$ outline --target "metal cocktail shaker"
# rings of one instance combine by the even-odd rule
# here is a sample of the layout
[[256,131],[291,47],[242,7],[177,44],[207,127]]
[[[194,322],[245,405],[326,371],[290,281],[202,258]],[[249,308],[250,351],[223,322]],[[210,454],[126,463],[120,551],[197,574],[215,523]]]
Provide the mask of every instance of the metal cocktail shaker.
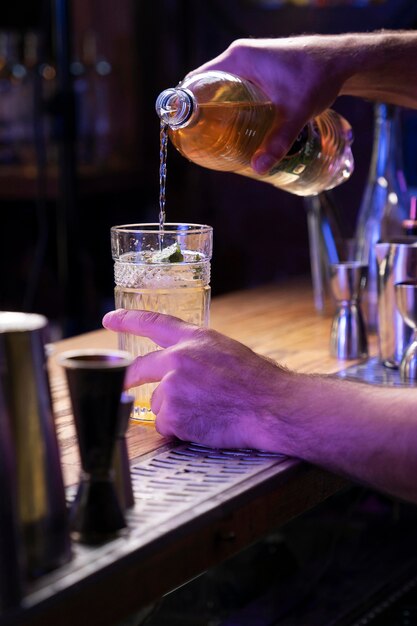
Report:
[[23,589],[23,572],[22,547],[18,536],[17,496],[14,457],[12,451],[12,443],[9,417],[0,380],[0,498],[1,502],[0,511],[0,612],[19,604]]
[[67,509],[51,400],[44,345],[44,334],[47,324],[46,318],[40,315],[11,312],[0,312],[0,377],[5,395],[5,402],[10,422],[12,449],[16,470],[18,523],[27,577],[35,577],[66,562],[70,557],[70,545],[67,518]]
[[401,362],[404,352],[410,341],[412,330],[405,322],[397,308],[395,293],[395,284],[410,280],[417,279],[417,238],[411,237],[401,237],[384,242],[380,242],[375,245],[375,251],[378,270],[378,338],[380,359],[384,365],[394,368],[398,367]]
[[396,304],[401,315],[407,325],[411,328],[413,332],[411,340],[404,353],[400,366],[400,377],[402,381],[417,381],[417,281],[413,280],[395,284]]

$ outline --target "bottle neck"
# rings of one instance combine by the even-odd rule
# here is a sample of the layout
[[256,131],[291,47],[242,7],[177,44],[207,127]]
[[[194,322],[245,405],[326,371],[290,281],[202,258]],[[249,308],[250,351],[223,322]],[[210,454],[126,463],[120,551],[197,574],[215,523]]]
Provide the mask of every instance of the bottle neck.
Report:
[[191,91],[179,88],[170,88],[165,90],[158,96],[155,107],[156,111],[162,122],[172,129],[182,128],[188,125],[195,116],[197,109],[197,103]]
[[370,172],[372,177],[382,177],[386,174],[402,171],[403,167],[402,158],[402,145],[399,112],[395,106],[378,103],[375,107],[375,126],[371,168]]

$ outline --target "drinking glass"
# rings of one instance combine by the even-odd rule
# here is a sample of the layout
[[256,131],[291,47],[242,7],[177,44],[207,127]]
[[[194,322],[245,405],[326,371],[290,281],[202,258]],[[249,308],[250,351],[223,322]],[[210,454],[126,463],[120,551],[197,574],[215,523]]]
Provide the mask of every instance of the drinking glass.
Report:
[[[212,227],[207,225],[180,223],[165,223],[162,230],[157,222],[114,226],[111,230],[111,246],[114,263],[115,289],[115,307],[133,310],[148,310],[172,315],[199,326],[208,326],[209,320],[210,292],[210,261],[212,253]],[[157,383],[147,383],[128,391],[135,397],[132,419],[151,423],[155,418],[150,407],[151,397]],[[135,357],[144,355],[160,348],[148,338],[128,333],[119,333],[119,348],[129,352]]]

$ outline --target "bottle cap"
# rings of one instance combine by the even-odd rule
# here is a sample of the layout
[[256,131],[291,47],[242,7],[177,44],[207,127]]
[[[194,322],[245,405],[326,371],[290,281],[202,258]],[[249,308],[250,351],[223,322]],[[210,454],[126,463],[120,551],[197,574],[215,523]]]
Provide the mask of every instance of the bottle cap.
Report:
[[181,128],[186,125],[196,108],[196,103],[195,99],[190,91],[186,89],[176,88],[170,88],[165,90],[158,96],[155,107],[157,113],[161,120],[171,128]]

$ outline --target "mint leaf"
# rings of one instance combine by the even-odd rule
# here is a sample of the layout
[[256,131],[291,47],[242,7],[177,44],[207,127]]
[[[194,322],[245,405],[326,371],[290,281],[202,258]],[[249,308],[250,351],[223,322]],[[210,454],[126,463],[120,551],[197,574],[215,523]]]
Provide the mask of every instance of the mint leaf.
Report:
[[181,251],[179,244],[177,242],[159,251],[152,252],[147,259],[147,262],[152,264],[159,263],[179,263],[184,261],[184,257]]
[[176,244],[177,248],[173,253],[169,255],[168,259],[169,263],[177,263],[182,262],[184,261],[184,257],[179,246],[179,244]]

